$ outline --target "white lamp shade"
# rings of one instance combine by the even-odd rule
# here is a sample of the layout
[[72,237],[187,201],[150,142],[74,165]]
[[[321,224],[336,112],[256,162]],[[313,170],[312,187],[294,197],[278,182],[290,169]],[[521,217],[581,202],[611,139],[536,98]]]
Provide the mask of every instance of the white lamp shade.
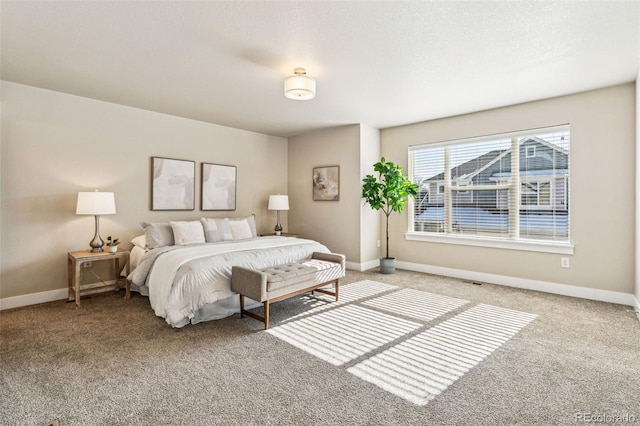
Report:
[[309,100],[314,98],[316,94],[316,80],[305,75],[295,75],[284,79],[284,94],[287,98],[297,100]]
[[268,210],[289,210],[289,204],[288,195],[270,195],[269,199]]
[[115,214],[116,210],[114,194],[113,192],[100,192],[97,191],[93,192],[78,192],[76,214],[83,215],[98,215]]

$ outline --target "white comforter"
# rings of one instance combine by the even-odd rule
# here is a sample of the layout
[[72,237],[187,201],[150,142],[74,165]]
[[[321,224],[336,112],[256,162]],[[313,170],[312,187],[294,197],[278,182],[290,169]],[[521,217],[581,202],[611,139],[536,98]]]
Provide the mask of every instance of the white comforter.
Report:
[[138,265],[128,277],[135,285],[148,287],[150,303],[156,315],[165,318],[168,323],[175,327],[182,327],[202,309],[214,302],[228,298],[234,294],[230,288],[231,269],[234,264],[254,268],[262,268],[291,262],[310,257],[313,252],[331,252],[327,247],[313,240],[272,236],[245,240],[203,244],[188,246],[175,246],[152,250],[145,254]]

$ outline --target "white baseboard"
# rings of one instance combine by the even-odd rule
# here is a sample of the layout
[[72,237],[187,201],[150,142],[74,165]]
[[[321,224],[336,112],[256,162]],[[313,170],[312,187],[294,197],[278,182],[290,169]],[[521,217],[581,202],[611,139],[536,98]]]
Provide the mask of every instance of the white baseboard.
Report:
[[638,301],[633,294],[597,289],[588,288],[570,285],[514,277],[491,274],[426,265],[407,262],[397,261],[396,268],[447,276],[473,281],[495,284],[524,289],[593,300],[626,305],[635,307],[637,312]]
[[351,262],[347,261],[345,264],[346,269],[348,270],[363,271],[360,269],[360,265],[359,263]]
[[634,305],[632,305],[634,308],[639,321],[640,321],[640,301],[635,295],[634,297]]
[[377,260],[370,261],[363,263],[350,262],[346,262],[346,269],[353,270],[361,272],[374,268],[379,267],[379,260],[375,259]]
[[43,303],[66,299],[68,296],[68,289],[64,288],[60,289],[42,292],[0,299],[0,310],[4,310]]
[[[0,298],[0,311],[3,310],[33,305],[67,299],[68,297],[68,289],[66,288],[30,294],[5,298]],[[108,286],[116,284],[116,280],[110,280],[103,283]],[[92,285],[90,284],[85,285],[90,287]],[[81,289],[85,287],[84,284]]]

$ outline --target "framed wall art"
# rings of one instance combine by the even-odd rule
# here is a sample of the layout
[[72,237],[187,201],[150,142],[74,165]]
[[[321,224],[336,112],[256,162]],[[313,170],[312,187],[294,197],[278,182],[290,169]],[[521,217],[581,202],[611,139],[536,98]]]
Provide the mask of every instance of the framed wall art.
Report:
[[236,183],[237,173],[236,166],[202,163],[201,178],[201,210],[236,210]]
[[195,210],[195,161],[172,159],[157,157],[152,157],[152,167],[151,210]]
[[326,166],[324,167],[315,167],[313,170],[313,201],[339,201],[339,166]]

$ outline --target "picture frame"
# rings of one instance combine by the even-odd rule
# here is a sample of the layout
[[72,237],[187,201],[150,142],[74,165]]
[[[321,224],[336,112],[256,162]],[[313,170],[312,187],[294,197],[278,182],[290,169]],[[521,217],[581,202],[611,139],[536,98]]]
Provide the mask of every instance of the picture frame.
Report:
[[195,210],[195,161],[159,157],[151,157],[151,210],[156,211],[185,210]]
[[339,166],[322,166],[322,167],[313,167],[313,201],[339,201],[340,190],[339,186],[340,182],[340,170]]
[[201,210],[208,210],[231,211],[236,210],[236,194],[237,170],[236,166],[207,163],[201,163]]

